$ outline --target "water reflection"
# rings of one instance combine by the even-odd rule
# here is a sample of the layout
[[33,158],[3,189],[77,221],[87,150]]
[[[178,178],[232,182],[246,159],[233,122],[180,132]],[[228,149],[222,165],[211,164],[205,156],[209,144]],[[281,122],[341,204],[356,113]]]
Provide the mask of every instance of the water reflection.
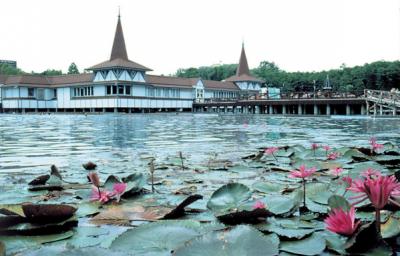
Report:
[[67,171],[66,176],[82,172],[81,163],[90,160],[100,163],[100,173],[122,172],[143,168],[144,164],[139,158],[140,154],[150,154],[162,159],[181,151],[190,156],[190,162],[199,163],[208,158],[211,151],[222,157],[238,161],[246,153],[253,152],[255,148],[271,145],[302,144],[309,145],[310,141],[337,146],[352,144],[367,145],[368,138],[373,135],[382,141],[400,142],[400,119],[350,119],[302,117],[270,117],[261,115],[237,116],[200,115],[184,114],[154,114],[150,115],[71,115],[0,115],[0,181],[4,183],[4,179],[17,179],[21,176],[30,176],[45,171],[50,164],[55,164]]

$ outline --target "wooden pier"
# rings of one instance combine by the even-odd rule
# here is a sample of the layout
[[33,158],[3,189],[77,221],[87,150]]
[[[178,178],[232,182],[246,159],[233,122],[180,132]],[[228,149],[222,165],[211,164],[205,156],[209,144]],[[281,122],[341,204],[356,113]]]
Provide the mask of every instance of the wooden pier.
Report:
[[364,96],[366,103],[367,115],[375,115],[373,116],[381,115],[379,116],[386,115],[390,115],[397,116],[400,112],[400,91],[396,90],[389,91],[369,90],[365,90],[365,94]]
[[199,103],[194,103],[193,108],[193,112],[222,113],[242,113],[265,114],[296,115],[366,115],[366,101],[363,96],[356,98],[316,98],[294,99],[268,99],[225,101],[219,101]]

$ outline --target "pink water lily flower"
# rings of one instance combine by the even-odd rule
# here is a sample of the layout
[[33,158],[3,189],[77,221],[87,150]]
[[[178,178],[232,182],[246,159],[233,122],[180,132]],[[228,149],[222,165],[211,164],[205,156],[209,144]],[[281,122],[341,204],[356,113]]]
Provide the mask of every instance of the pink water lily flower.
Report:
[[367,199],[369,199],[371,203],[375,209],[379,210],[383,209],[386,204],[391,203],[400,206],[393,198],[399,194],[400,188],[400,184],[394,176],[385,176],[380,175],[376,176],[368,176],[363,180],[361,179],[353,180],[352,185],[347,189],[359,195],[350,198],[359,200],[352,204],[355,205]]
[[381,172],[373,169],[372,168],[368,168],[367,170],[361,173],[362,176],[366,177],[370,177],[377,176],[375,177],[381,176]]
[[100,191],[97,187],[93,187],[92,189],[91,198],[90,196],[90,201],[98,201],[102,203],[106,203],[110,200],[112,196],[112,192],[106,191]]
[[327,157],[328,160],[336,160],[340,155],[340,153],[338,152],[332,152],[328,154]]
[[343,183],[344,181],[346,185],[346,188],[350,187],[352,184],[352,178],[349,176],[345,176],[347,177],[343,177],[342,179]]
[[262,209],[266,208],[266,205],[261,201],[256,201],[254,205],[253,204],[253,209]]
[[325,151],[329,151],[331,149],[329,145],[324,145],[323,148]]
[[270,148],[266,148],[264,152],[266,153],[264,154],[271,155],[272,155],[280,149],[277,147],[268,147]]
[[344,169],[340,167],[336,167],[336,168],[330,170],[330,173],[334,175],[334,176],[338,176],[342,173]]
[[371,146],[371,153],[375,151],[376,152],[377,152],[383,149],[384,147],[384,145],[382,144],[377,143],[377,139],[375,137],[371,137],[369,141]]
[[355,233],[360,224],[360,221],[355,222],[355,208],[351,206],[350,210],[345,212],[342,208],[334,209],[329,213],[327,218],[324,221],[327,229],[332,232],[342,235],[346,236],[350,236]]
[[313,149],[311,150],[315,150],[318,149],[319,145],[316,143],[312,143],[311,148]]
[[301,165],[298,169],[299,170],[295,170],[289,171],[292,173],[289,176],[289,177],[294,178],[300,178],[304,179],[310,176],[316,172],[317,171],[315,167],[313,167],[309,169],[306,168],[305,165]]

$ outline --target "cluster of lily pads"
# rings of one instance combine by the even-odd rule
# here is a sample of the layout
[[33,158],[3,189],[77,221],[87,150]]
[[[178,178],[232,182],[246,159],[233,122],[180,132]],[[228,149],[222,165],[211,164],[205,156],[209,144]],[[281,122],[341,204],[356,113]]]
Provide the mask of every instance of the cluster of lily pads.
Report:
[[242,158],[241,163],[220,158],[215,154],[203,165],[190,165],[190,157],[179,152],[177,156],[159,161],[149,156],[142,159],[145,164],[140,171],[127,170],[121,175],[104,176],[101,169],[107,166],[86,163],[83,170],[88,177],[82,182],[71,182],[53,165],[50,174],[45,174],[32,180],[27,187],[31,194],[30,201],[19,204],[0,205],[0,253],[32,255],[44,254],[87,255],[281,255],[353,254],[390,255],[399,250],[400,218],[400,184],[397,179],[400,175],[400,150],[391,143],[379,144],[374,137],[363,147],[345,147],[335,148],[310,142],[308,146],[295,145],[278,147],[270,145]]

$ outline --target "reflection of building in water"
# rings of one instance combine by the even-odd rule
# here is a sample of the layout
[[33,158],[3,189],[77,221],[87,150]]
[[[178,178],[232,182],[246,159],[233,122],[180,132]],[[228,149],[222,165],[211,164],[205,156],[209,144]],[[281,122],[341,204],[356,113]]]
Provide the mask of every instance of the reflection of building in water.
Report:
[[250,75],[245,51],[243,46],[236,74],[225,81],[214,81],[197,78],[185,78],[151,75],[147,74],[151,69],[136,62],[129,60],[126,48],[120,17],[119,16],[113,44],[110,59],[88,68],[89,73],[54,76],[32,75],[0,76],[1,99],[4,110],[31,111],[60,111],[73,112],[77,111],[116,112],[139,112],[159,110],[172,111],[192,110],[193,102],[203,102],[210,99],[229,100],[235,99],[242,95],[257,95],[261,87],[262,81]]

